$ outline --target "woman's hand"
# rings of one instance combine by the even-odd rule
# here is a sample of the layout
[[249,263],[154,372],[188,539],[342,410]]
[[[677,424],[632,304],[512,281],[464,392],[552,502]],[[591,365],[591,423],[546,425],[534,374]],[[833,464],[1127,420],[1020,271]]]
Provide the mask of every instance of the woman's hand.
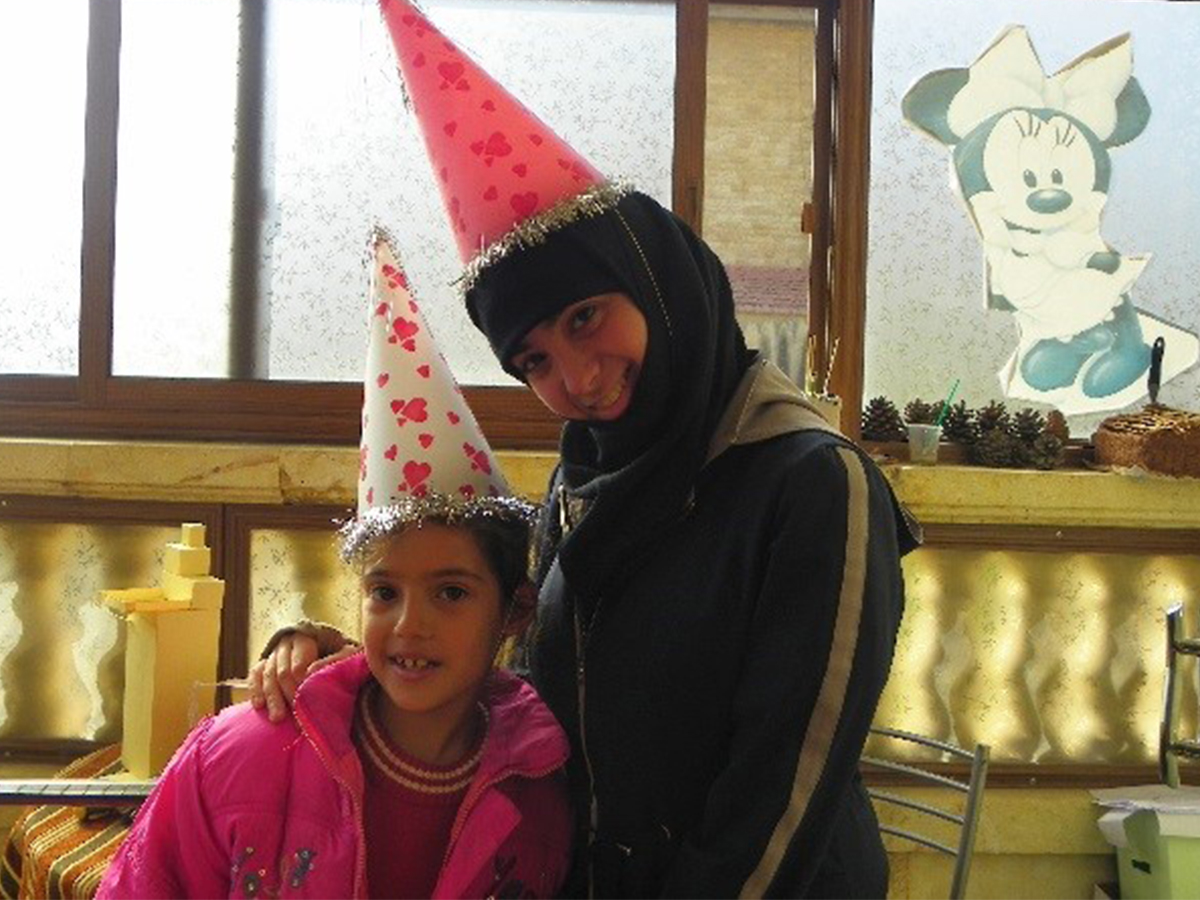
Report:
[[283,636],[269,655],[251,666],[248,676],[250,684],[250,701],[255,708],[261,709],[265,706],[271,721],[278,722],[287,717],[297,689],[304,679],[322,667],[350,656],[359,649],[350,642],[331,655],[318,658],[320,650],[317,639],[310,635],[297,632]]

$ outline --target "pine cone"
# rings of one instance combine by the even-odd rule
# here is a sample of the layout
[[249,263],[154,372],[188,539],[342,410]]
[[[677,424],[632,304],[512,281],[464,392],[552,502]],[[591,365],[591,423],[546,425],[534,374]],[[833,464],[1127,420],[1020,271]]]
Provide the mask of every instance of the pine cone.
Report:
[[972,444],[978,436],[978,430],[975,420],[975,413],[967,407],[965,401],[960,401],[950,407],[943,421],[943,436],[946,440],[963,444]]
[[1046,416],[1045,432],[1056,435],[1064,446],[1070,439],[1070,433],[1068,424],[1065,416],[1059,410],[1051,410]]
[[928,403],[919,398],[910,401],[905,407],[903,419],[908,424],[933,424],[940,409],[940,403]]
[[976,412],[976,421],[981,439],[986,432],[994,430],[1008,431],[1010,421],[1009,415],[1004,404],[998,401],[993,401]]
[[1038,470],[1049,470],[1055,468],[1062,458],[1064,445],[1062,440],[1055,434],[1046,431],[1037,437],[1029,448],[1028,463]]
[[1012,418],[1010,424],[1010,429],[1013,434],[1026,445],[1031,445],[1043,432],[1045,428],[1045,419],[1041,413],[1035,409],[1027,407],[1018,411]]
[[993,467],[1012,467],[1020,465],[1024,455],[1021,442],[1004,428],[992,428],[982,432],[972,447],[971,454],[973,462],[981,465]]
[[903,421],[894,403],[885,397],[881,396],[870,399],[864,411],[862,422],[862,436],[863,440],[884,441],[900,441],[905,439],[906,433]]

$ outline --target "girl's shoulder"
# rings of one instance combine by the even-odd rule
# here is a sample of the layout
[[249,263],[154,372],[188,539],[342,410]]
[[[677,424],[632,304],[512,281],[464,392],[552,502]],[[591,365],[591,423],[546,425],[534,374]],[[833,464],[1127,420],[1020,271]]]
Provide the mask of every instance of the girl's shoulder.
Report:
[[241,703],[227,708],[204,722],[197,730],[194,744],[195,766],[213,797],[242,797],[273,792],[288,776],[294,754],[303,740],[294,718],[290,717],[279,723],[272,723],[264,710],[256,710],[248,703]]

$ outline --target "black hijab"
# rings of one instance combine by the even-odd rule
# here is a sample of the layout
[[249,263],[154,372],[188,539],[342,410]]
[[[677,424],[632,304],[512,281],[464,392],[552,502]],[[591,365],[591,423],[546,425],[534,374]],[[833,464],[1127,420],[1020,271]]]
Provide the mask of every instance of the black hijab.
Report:
[[[581,299],[612,291],[628,294],[646,318],[649,335],[647,352],[629,410],[616,422],[567,421],[561,435],[562,479],[569,497],[586,511],[558,547],[560,565],[570,587],[590,599],[620,584],[636,570],[637,560],[653,549],[657,537],[685,512],[717,422],[754,355],[747,350],[735,319],[732,295],[724,268],[714,252],[677,217],[646,195],[630,192],[609,212],[575,221],[552,233],[544,243],[518,251],[485,269],[467,294],[468,311],[506,370],[519,377],[509,361],[529,329]],[[557,524],[559,498],[551,498],[550,525]],[[559,543],[552,527],[551,543]]]

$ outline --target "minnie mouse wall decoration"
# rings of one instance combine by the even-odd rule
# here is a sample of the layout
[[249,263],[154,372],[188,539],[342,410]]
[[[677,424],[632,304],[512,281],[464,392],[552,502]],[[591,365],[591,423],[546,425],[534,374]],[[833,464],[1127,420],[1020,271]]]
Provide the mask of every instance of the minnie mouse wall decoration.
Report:
[[1113,173],[1110,151],[1139,137],[1150,120],[1150,105],[1133,71],[1132,43],[1128,33],[1100,44],[1052,76],[1046,76],[1024,27],[1011,26],[967,68],[941,69],[921,77],[902,99],[903,116],[911,125],[952,149],[952,170],[983,245],[986,267],[986,307],[1012,313],[1018,328],[1017,347],[998,374],[1005,396],[1048,402],[1070,415],[1125,407],[1144,393],[1152,342],[1164,336],[1174,355],[1165,379],[1195,364],[1200,346],[1195,336],[1134,306],[1131,291],[1150,259],[1149,254],[1126,255],[1109,246],[1099,231]]

